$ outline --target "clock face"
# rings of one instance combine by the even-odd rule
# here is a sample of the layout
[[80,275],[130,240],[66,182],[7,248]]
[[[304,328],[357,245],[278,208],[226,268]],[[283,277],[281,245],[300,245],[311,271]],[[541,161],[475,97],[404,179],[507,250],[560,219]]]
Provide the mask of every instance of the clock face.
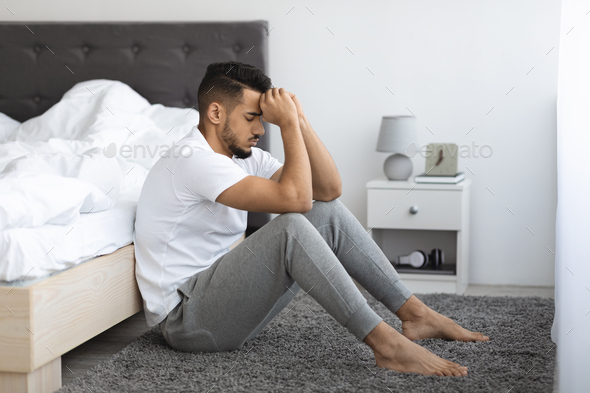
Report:
[[453,176],[457,173],[458,163],[458,147],[456,144],[436,143],[432,143],[428,145],[427,150],[431,154],[426,156],[425,174],[431,176],[442,175]]

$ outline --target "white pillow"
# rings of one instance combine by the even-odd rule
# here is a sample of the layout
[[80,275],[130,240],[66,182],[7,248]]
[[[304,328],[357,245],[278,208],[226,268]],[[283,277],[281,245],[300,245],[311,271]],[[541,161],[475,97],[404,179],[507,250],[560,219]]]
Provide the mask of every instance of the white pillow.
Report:
[[168,139],[172,141],[177,142],[190,132],[193,127],[199,125],[199,112],[195,109],[188,108],[168,107],[158,104],[154,104],[142,110],[141,113],[151,119],[155,124],[159,128],[166,134]]
[[3,113],[0,113],[0,143],[6,142],[18,127],[21,123],[11,118]]

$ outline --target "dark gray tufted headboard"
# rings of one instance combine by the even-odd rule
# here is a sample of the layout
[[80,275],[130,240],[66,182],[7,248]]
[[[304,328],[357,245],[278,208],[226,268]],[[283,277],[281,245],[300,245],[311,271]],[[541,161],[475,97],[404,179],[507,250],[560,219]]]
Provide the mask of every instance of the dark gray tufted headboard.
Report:
[[[127,84],[153,104],[159,103],[167,106],[197,108],[197,90],[206,70],[207,65],[213,62],[233,60],[254,65],[266,73],[268,69],[268,21],[259,20],[244,22],[101,22],[84,23],[72,22],[44,22],[40,23],[0,22],[0,111],[21,122],[41,114],[61,99],[64,93],[79,82],[91,79],[105,79],[118,80]],[[249,215],[248,232],[258,228],[269,220],[269,215],[256,213]],[[269,150],[268,132],[260,141],[258,147]],[[266,132],[269,126],[265,123]]]

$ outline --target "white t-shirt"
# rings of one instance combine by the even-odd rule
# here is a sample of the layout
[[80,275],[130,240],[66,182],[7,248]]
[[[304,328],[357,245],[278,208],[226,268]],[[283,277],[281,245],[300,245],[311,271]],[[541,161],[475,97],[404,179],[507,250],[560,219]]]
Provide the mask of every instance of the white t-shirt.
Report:
[[192,276],[206,269],[224,254],[230,251],[229,247],[241,237],[247,226],[247,212],[214,202],[220,193],[249,175],[269,178],[283,165],[263,149],[252,147],[252,155],[246,159],[232,158],[214,152],[196,126],[176,146],[168,155],[159,159],[149,172],[142,189],[137,208],[134,237],[136,264],[136,277],[143,300],[147,323],[150,327],[160,323],[181,300],[176,289]]

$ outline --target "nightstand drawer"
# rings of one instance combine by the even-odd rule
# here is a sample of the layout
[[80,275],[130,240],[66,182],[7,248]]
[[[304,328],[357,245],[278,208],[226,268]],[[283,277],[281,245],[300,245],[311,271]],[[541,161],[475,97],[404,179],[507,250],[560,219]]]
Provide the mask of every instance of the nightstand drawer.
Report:
[[[368,189],[368,226],[378,228],[428,229],[455,230],[461,230],[461,199],[462,193],[458,191],[436,190],[412,190]],[[414,214],[410,211],[414,205],[418,211]]]

